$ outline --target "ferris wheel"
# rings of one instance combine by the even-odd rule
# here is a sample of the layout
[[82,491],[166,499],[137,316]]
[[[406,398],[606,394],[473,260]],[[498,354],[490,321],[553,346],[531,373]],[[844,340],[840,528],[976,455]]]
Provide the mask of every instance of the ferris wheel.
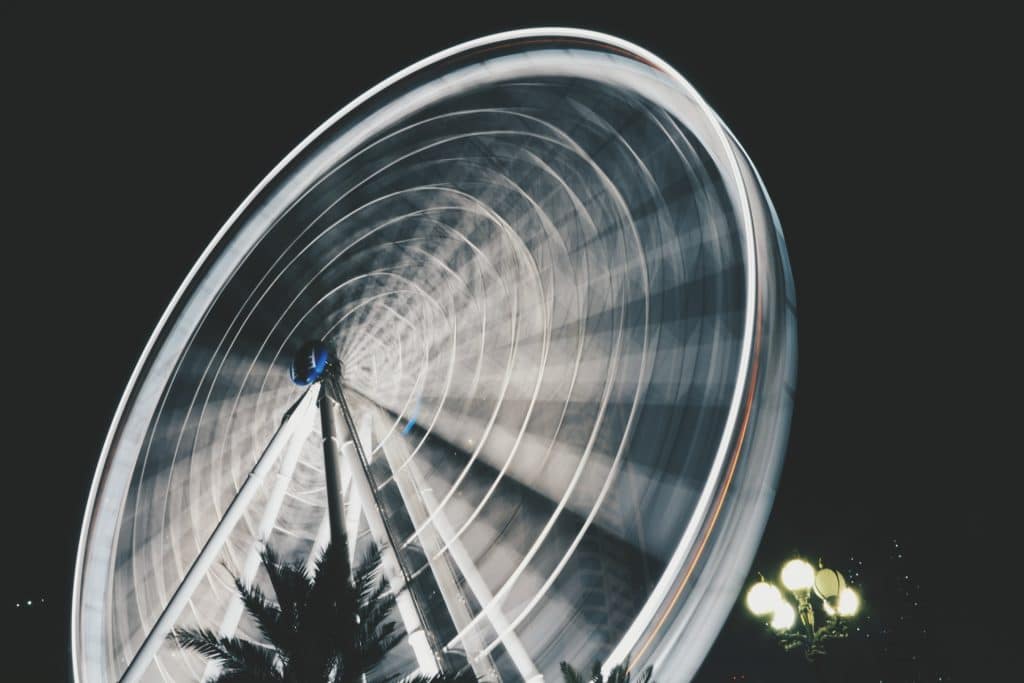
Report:
[[259,639],[237,599],[232,576],[259,581],[259,550],[265,542],[292,560],[314,556],[342,526],[355,554],[373,542],[380,547],[406,637],[379,674],[468,669],[485,681],[557,680],[559,662],[624,661],[684,680],[695,673],[740,590],[767,519],[787,440],[796,362],[794,291],[779,223],[754,167],[733,136],[691,85],[659,58],[619,38],[571,28],[502,33],[445,50],[391,77],[327,120],[278,165],[232,215],[188,275],[150,338],[119,405],[93,482],[76,564],[72,621],[73,660],[76,681],[197,681],[210,673],[203,660],[165,637],[174,626],[198,626]]

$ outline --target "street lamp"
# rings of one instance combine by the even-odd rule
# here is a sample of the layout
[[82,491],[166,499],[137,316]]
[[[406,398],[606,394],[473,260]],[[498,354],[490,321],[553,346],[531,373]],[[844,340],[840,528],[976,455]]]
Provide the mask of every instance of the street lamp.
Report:
[[[796,558],[784,563],[780,575],[781,585],[795,598],[796,606],[791,603],[775,585],[762,577],[749,588],[746,597],[747,609],[756,616],[763,618],[768,626],[777,633],[781,645],[786,651],[801,647],[808,661],[825,654],[824,641],[847,637],[847,620],[856,615],[860,606],[860,599],[857,593],[846,585],[842,573],[820,565],[817,570],[804,559]],[[824,625],[816,626],[815,604],[811,600],[812,594],[818,598],[818,607],[824,616]]]

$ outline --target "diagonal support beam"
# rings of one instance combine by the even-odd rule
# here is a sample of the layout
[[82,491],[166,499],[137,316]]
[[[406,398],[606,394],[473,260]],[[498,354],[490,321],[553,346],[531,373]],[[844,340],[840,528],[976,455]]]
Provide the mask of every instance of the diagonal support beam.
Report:
[[[406,468],[395,476],[399,492],[417,528],[421,528],[429,520],[437,534],[437,542],[432,543],[428,558],[437,550],[447,547],[447,551],[465,580],[477,603],[481,605],[506,651],[525,682],[538,683],[544,680],[529,654],[510,625],[509,621],[500,606],[493,599],[493,595],[471,555],[456,536],[455,529],[448,519],[420,471],[415,458],[410,457],[407,444],[400,439],[392,439],[384,453],[395,466],[407,462]],[[430,565],[435,574],[444,570],[443,564],[436,560],[431,560]],[[439,586],[444,589],[445,581],[438,580]],[[426,547],[428,540],[421,535]]]
[[273,469],[299,423],[303,421],[315,404],[316,393],[307,391],[287,414],[276,432],[227,508],[205,544],[179,584],[120,679],[121,683],[135,683],[140,680],[170,632],[195,591],[216,559],[237,523],[241,518],[269,472]]
[[[462,543],[455,535],[455,529],[441,510],[434,517],[433,522],[439,533],[442,543],[447,546],[451,556],[473,594],[478,604],[482,606],[501,642],[520,674],[527,683],[538,683],[544,680],[518,636],[510,626],[510,622],[499,604],[494,600],[494,596],[473,559]],[[437,510],[438,502],[429,489],[421,486],[424,503],[432,515]],[[414,470],[418,474],[415,463],[411,463]]]
[[[417,575],[427,568],[431,571],[438,590],[456,629],[461,630],[473,619],[466,597],[449,563],[443,558],[434,558],[444,544],[431,529],[420,535],[422,547],[428,561],[428,566],[417,571]],[[381,444],[380,450],[393,474],[393,479],[405,510],[414,526],[420,527],[428,515],[427,511],[408,470],[399,470],[399,465],[408,459],[408,449],[402,449],[405,443],[394,439],[389,439]],[[462,641],[467,651],[467,658],[476,677],[481,680],[498,680],[494,663],[489,657],[483,662],[475,657],[486,645],[482,637],[474,638],[471,633]],[[364,431],[373,431],[375,410],[367,410],[363,416]]]
[[[261,562],[261,549],[274,529],[305,440],[312,425],[311,414],[303,417],[304,423],[298,424],[292,433],[275,478],[274,484],[265,506],[251,546],[244,561],[239,577],[245,585],[251,585],[255,578]],[[219,632],[221,636],[230,637],[234,636],[244,610],[244,605],[241,599],[235,599],[230,602],[221,621]],[[207,663],[202,680],[208,680],[214,677],[220,668],[216,661],[212,660]]]

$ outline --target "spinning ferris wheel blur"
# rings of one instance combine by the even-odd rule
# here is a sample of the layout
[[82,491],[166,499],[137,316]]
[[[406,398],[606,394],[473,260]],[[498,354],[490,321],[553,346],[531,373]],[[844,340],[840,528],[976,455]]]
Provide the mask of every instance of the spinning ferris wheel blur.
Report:
[[[741,588],[768,515],[787,437],[796,358],[793,288],[779,224],[755,169],[729,131],[691,86],[666,64],[641,48],[609,36],[571,29],[540,29],[489,36],[436,54],[383,82],[325,122],[271,172],[220,230],[170,304],[142,355],[115,416],[93,484],[77,560],[73,614],[73,654],[76,680],[200,680],[206,664],[163,636],[177,624],[259,637],[234,595],[233,574],[259,582],[258,549],[264,541],[292,559],[309,557],[328,542],[331,524],[344,524],[355,553],[372,541],[381,546],[407,637],[379,673],[469,669],[485,681],[555,680],[559,662],[626,661],[684,680],[695,672]],[[317,402],[329,374],[341,408],[335,424]],[[288,372],[301,348],[310,363]],[[324,450],[334,424],[339,448]]]

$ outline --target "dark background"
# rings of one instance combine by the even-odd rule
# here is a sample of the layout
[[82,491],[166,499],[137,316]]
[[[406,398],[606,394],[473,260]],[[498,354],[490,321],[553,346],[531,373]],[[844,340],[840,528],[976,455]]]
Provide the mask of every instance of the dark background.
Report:
[[[1013,517],[996,511],[1012,492],[1017,450],[994,437],[996,426],[1011,423],[1014,383],[1001,361],[1013,356],[998,323],[1019,311],[996,301],[1010,272],[999,262],[1002,240],[1021,220],[993,210],[999,180],[990,159],[1006,155],[996,93],[1008,84],[994,73],[1002,50],[995,19],[871,9],[755,14],[729,3],[701,13],[685,5],[643,10],[630,3],[618,12],[521,10],[487,5],[470,12],[432,6],[413,11],[383,4],[376,15],[344,10],[252,11],[242,16],[160,13],[3,13],[3,289],[7,448],[4,569],[5,680],[64,680],[69,674],[69,608],[74,555],[92,472],[120,394],[158,317],[202,249],[252,187],[312,129],[358,94],[409,63],[456,43],[500,30],[546,24],[595,28],[632,40],[666,59],[694,84],[737,135],[761,173],[783,223],[798,291],[799,375],[789,452],[775,507],[754,568],[769,574],[794,551],[821,558],[855,578],[866,604],[858,632],[830,654],[827,674],[834,681],[999,680],[1010,632],[987,614],[986,605],[1011,615],[1018,607]],[[813,670],[795,654],[782,653],[762,626],[737,608],[706,662],[699,681],[813,681]]]

